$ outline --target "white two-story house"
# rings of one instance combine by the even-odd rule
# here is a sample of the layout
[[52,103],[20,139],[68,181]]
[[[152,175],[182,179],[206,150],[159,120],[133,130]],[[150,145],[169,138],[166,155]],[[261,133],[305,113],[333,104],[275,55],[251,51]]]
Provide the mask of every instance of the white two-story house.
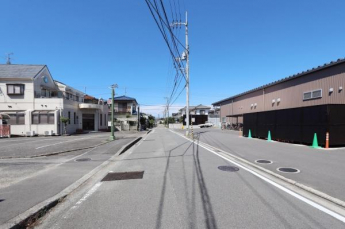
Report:
[[[124,95],[122,96],[114,97],[114,117],[118,123],[119,122],[120,122],[121,128],[121,130],[135,130],[137,129],[138,119],[138,115],[137,111],[138,107],[138,103],[135,98],[129,97]],[[107,102],[110,108],[109,115],[111,114],[111,106],[112,100],[110,97]]]
[[9,121],[12,135],[58,135],[63,134],[63,124],[60,120],[61,116],[68,118],[67,129],[67,133],[71,134],[80,130],[97,131],[101,129],[107,129],[108,111],[108,106],[101,101],[96,104],[84,102],[84,93],[53,79],[46,65],[24,65],[0,64],[0,112],[7,114],[11,117]]

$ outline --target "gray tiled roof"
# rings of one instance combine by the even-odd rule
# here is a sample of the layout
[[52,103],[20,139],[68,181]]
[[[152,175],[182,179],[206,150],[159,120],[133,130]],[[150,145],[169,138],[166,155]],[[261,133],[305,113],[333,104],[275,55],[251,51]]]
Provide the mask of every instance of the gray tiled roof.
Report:
[[[138,103],[135,98],[129,97],[124,95],[122,96],[114,97],[114,101],[135,101],[138,105]],[[108,100],[108,104],[111,104],[112,101],[110,97]]]
[[44,65],[26,65],[4,64],[0,64],[0,78],[27,78],[32,79],[46,66]]
[[273,82],[253,89],[227,98],[216,102],[211,104],[215,106],[217,105],[220,105],[220,103],[236,98],[243,95],[269,87],[274,85],[279,84],[286,81],[292,80],[296,78],[302,77],[313,72],[319,71],[323,69],[337,65],[345,62],[345,58],[341,59],[339,59],[335,61],[332,61],[323,65],[310,69],[301,72],[284,78]]

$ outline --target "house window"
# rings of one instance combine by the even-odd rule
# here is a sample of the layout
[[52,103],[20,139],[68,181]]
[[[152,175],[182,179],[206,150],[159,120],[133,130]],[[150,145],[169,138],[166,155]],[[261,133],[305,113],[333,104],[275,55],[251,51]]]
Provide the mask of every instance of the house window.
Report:
[[39,124],[48,124],[48,112],[39,112]]
[[32,124],[54,124],[54,112],[42,111],[38,112],[33,112],[32,115]]
[[100,114],[100,126],[102,126],[102,114]]
[[205,110],[200,110],[200,115],[204,115],[205,114]]
[[17,113],[17,124],[20,125],[25,125],[25,113]]
[[104,126],[106,126],[106,114],[104,114]]
[[79,101],[79,96],[76,96],[76,101]]
[[32,115],[32,124],[39,124],[39,113],[37,112],[33,112]]
[[42,89],[41,92],[41,97],[45,97],[50,98],[50,91],[45,89]]
[[68,113],[68,124],[71,124],[71,121],[70,123],[71,115],[69,110]]
[[10,118],[8,121],[8,124],[13,125],[25,125],[25,113],[24,113],[16,112],[18,113],[14,113],[10,114],[12,113],[9,114]]
[[48,124],[54,124],[55,120],[54,122],[54,113],[53,112],[49,112],[48,115]]
[[24,93],[24,85],[22,84],[7,84],[7,94],[10,95],[23,95]]
[[322,89],[319,89],[317,90],[306,92],[303,93],[303,100],[308,100],[312,99],[321,98],[322,96]]
[[76,122],[76,112],[74,112],[74,124],[78,124]]

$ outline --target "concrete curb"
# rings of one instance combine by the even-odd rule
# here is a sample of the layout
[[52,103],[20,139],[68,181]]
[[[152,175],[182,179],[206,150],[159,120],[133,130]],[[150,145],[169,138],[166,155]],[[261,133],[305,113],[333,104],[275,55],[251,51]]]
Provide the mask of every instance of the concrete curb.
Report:
[[113,160],[118,156],[123,153],[143,138],[138,136],[136,139],[125,145],[119,150],[110,158],[106,161],[105,161],[100,165],[95,168],[87,174],[54,196],[32,207],[28,210],[15,217],[4,224],[0,225],[0,229],[15,228],[22,228],[19,226],[25,226],[32,218],[38,214],[43,211],[47,212],[50,208],[55,206],[55,205],[66,197],[86,182],[93,176],[109,164]]
[[[265,173],[275,177],[283,181],[299,188],[312,194],[327,200],[335,204],[344,208],[345,208],[345,202],[339,199],[333,197],[327,194],[300,183],[297,182],[291,179],[289,179],[283,176],[273,172],[269,170],[259,166],[251,162],[239,157],[232,154],[216,147],[210,145],[200,141],[198,143],[208,148],[214,149],[221,152],[222,153],[229,157],[233,160],[248,165],[257,169]],[[173,132],[184,137],[186,137],[185,136],[171,130]],[[189,140],[193,140],[195,139],[191,139]]]

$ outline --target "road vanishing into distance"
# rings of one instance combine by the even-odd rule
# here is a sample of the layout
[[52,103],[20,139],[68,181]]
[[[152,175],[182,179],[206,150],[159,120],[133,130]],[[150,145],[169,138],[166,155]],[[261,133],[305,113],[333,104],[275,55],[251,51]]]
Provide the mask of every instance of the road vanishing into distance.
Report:
[[[139,142],[124,153],[112,159],[109,165],[90,179],[83,187],[77,190],[54,208],[42,219],[36,228],[199,228],[345,228],[345,221],[343,209],[329,203],[323,204],[324,199],[290,186],[271,176],[267,176],[251,167],[233,160],[230,154],[236,154],[252,162],[257,159],[271,159],[273,164],[262,165],[268,170],[277,173],[276,167],[289,165],[300,168],[300,173],[284,175],[285,177],[303,182],[307,181],[309,185],[339,199],[344,200],[340,189],[344,184],[341,174],[332,174],[326,169],[311,176],[313,167],[303,163],[308,157],[310,164],[316,163],[324,157],[333,162],[334,171],[341,172],[343,168],[337,168],[341,163],[343,150],[326,151],[318,150],[311,151],[305,146],[293,146],[281,143],[268,143],[264,141],[237,137],[237,132],[231,133],[213,129],[207,130],[197,130],[193,140],[183,136],[182,131],[174,131],[161,127],[154,129]],[[323,180],[322,173],[337,180]],[[315,183],[315,176],[319,177],[319,183]],[[269,147],[272,151],[263,154]],[[298,157],[297,152],[304,155]],[[202,142],[208,140],[208,145]],[[339,161],[334,160],[339,155]],[[295,156],[295,161],[289,158]]]

